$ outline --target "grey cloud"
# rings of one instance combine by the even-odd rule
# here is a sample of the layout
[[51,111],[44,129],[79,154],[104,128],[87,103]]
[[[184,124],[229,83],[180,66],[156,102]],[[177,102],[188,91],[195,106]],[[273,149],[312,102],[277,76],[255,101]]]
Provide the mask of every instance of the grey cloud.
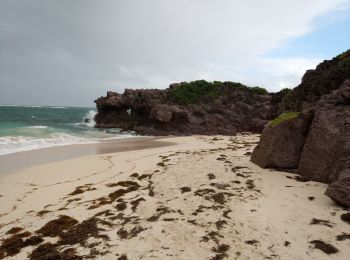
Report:
[[[210,80],[234,80],[249,84],[266,85],[272,90],[279,89],[281,81],[296,83],[300,75],[283,67],[283,61],[276,61],[270,70],[263,70],[264,66],[272,62],[264,62],[264,55],[288,39],[300,36],[312,30],[312,21],[317,17],[330,12],[349,2],[345,0],[280,1],[276,0],[261,1],[257,0],[238,1],[226,0],[217,1],[203,0],[114,0],[59,0],[55,1],[35,0],[0,0],[0,103],[71,105],[93,105],[92,101],[110,89],[121,91],[125,88],[150,87],[164,88],[174,81],[192,80],[202,78]],[[314,63],[296,60],[297,66],[314,65]],[[275,75],[278,69],[283,75]]]

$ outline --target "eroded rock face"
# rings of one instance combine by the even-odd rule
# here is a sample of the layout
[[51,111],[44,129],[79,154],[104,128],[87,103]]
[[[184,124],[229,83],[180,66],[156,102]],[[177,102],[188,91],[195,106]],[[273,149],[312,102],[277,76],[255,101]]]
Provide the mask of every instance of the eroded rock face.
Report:
[[338,88],[329,94],[322,97],[316,104],[313,118],[307,117],[298,117],[282,123],[274,127],[267,126],[264,130],[259,143],[252,155],[251,160],[262,167],[279,168],[293,168],[297,169],[297,173],[311,180],[327,183],[331,184],[326,192],[328,196],[341,205],[348,207],[350,206],[350,78],[342,83]]
[[301,159],[298,170],[298,173],[313,180],[327,183],[331,183],[341,178],[350,177],[350,80],[343,83],[339,89],[332,92],[331,94],[323,96],[316,106],[315,111],[315,115],[301,155]]
[[254,150],[251,157],[251,161],[264,168],[272,168],[295,169],[297,168],[300,160],[301,151],[302,151],[312,118],[312,113],[311,111],[307,113],[301,113],[295,118],[283,122],[275,126],[268,124],[265,128],[261,136],[259,143]]
[[123,94],[108,92],[106,97],[101,97],[95,101],[97,106],[98,112],[95,118],[96,123],[96,127],[105,128],[113,127],[125,130],[133,130],[140,134],[153,135],[180,135],[203,134],[209,135],[214,134],[232,135],[239,131],[261,132],[266,124],[277,115],[277,103],[282,99],[280,95],[255,92],[246,88],[237,88],[221,83],[218,91],[219,95],[214,97],[209,95],[203,96],[193,104],[183,104],[170,95],[170,92],[176,88],[182,86],[181,83],[172,85],[167,89],[163,90],[153,89],[126,90]]
[[[350,207],[350,49],[329,61],[324,61],[314,70],[307,71],[302,79],[302,83],[290,92],[282,97],[282,101],[278,105],[278,114],[287,111],[303,111],[310,109],[316,110],[303,146],[299,155],[293,147],[293,143],[298,143],[298,139],[288,137],[295,135],[300,136],[300,128],[287,128],[283,124],[276,129],[264,131],[262,138],[252,157],[252,161],[264,167],[277,167],[285,163],[288,156],[291,163],[289,165],[297,168],[297,173],[308,179],[331,184],[325,194],[343,206]],[[295,162],[300,158],[299,165]]]
[[326,195],[335,201],[339,204],[343,206],[348,207],[350,208],[350,178],[344,178],[330,184],[325,193]]

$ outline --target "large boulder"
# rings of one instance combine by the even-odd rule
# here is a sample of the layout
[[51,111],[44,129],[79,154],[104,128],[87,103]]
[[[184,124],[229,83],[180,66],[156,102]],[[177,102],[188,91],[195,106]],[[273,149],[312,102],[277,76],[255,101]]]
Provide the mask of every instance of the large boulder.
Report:
[[339,89],[332,92],[331,94],[323,96],[316,106],[314,118],[302,152],[298,172],[301,175],[313,180],[328,183],[332,183],[340,178],[350,177],[350,79],[343,83]]
[[296,169],[299,163],[301,151],[305,142],[312,116],[312,111],[305,113],[289,113],[283,114],[268,124],[265,128],[261,136],[259,143],[254,150],[251,157],[251,161],[264,168],[273,168]]
[[344,178],[330,184],[325,193],[328,196],[339,204],[343,206],[348,207],[350,208],[350,177],[348,178]]

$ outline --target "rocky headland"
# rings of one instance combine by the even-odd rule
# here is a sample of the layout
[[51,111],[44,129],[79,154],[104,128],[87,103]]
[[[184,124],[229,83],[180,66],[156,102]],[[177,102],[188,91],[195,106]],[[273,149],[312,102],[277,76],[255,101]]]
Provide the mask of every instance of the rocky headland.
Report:
[[255,132],[261,132],[265,125],[277,115],[278,107],[284,92],[269,94],[265,89],[257,87],[248,87],[239,83],[227,82],[207,82],[203,80],[198,81],[177,83],[170,85],[166,90],[152,89],[126,89],[123,94],[108,92],[106,97],[100,97],[96,101],[98,112],[95,119],[97,127],[114,127],[126,130],[133,130],[140,134],[153,135],[189,135],[196,134],[211,135],[215,134],[230,135],[244,131]]

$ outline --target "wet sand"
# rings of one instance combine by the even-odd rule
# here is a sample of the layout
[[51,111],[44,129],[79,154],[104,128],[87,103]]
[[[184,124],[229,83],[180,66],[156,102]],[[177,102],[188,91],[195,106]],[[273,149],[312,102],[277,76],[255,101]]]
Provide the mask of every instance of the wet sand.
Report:
[[28,167],[75,158],[83,156],[90,155],[113,153],[136,150],[153,148],[173,145],[173,143],[161,141],[162,137],[139,137],[135,138],[90,144],[80,144],[60,146],[53,147],[21,152],[0,156],[0,175],[17,171]]

